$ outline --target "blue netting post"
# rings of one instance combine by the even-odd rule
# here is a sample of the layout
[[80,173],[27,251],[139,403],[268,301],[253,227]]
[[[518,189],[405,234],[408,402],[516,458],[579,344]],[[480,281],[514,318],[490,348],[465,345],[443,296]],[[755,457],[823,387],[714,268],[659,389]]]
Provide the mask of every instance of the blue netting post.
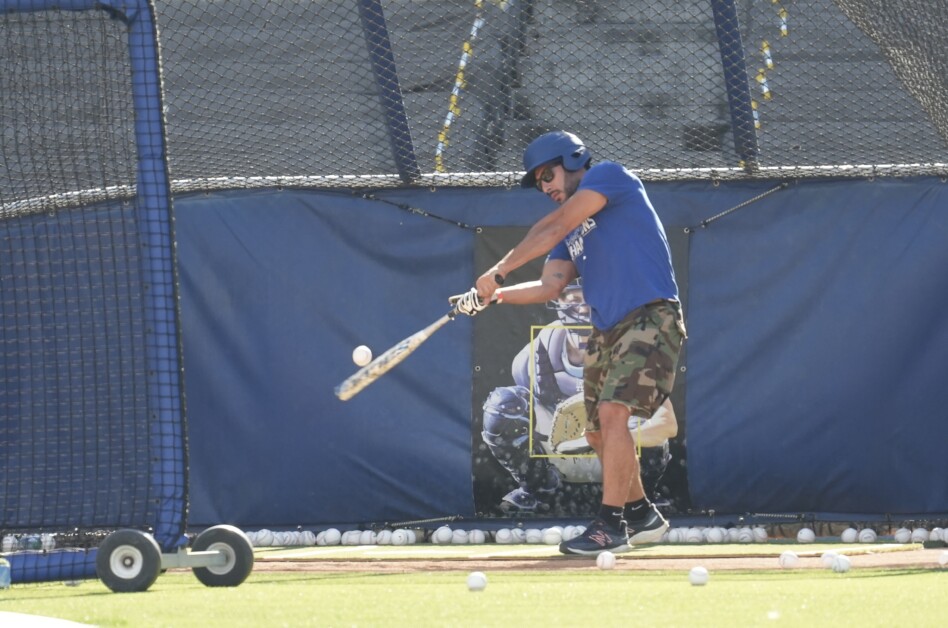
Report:
[[152,5],[149,0],[135,0],[135,6],[127,9],[131,58],[133,99],[136,116],[135,129],[138,160],[137,183],[137,204],[142,272],[145,293],[146,343],[151,469],[150,479],[152,496],[156,501],[156,518],[153,535],[164,552],[186,544],[186,451],[183,382],[179,345],[177,282],[174,255],[175,251],[169,177],[167,167],[157,31]]
[[734,0],[711,0],[717,37],[718,41],[731,117],[736,152],[746,170],[751,171],[758,169],[758,143],[753,110],[751,92],[748,82],[745,52],[741,37],[738,15]]

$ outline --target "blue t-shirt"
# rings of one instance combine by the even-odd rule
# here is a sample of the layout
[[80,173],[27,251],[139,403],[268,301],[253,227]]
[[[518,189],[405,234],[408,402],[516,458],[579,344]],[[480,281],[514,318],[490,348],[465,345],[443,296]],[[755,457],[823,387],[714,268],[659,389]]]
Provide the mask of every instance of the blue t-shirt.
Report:
[[591,321],[598,330],[609,330],[633,310],[656,299],[678,300],[678,291],[666,235],[662,224],[648,198],[642,182],[622,165],[612,162],[601,162],[591,167],[584,176],[577,191],[585,189],[593,190],[605,196],[608,202],[601,210],[585,221],[550,251],[548,259],[571,260],[582,278],[584,298],[591,308]]

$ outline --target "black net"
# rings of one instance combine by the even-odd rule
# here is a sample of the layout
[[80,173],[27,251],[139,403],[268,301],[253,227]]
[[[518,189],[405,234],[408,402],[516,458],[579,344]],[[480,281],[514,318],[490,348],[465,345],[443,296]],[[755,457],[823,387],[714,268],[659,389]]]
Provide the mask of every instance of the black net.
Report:
[[102,12],[50,12],[0,13],[0,124],[3,130],[0,156],[0,217],[8,217],[19,212],[77,206],[104,199],[134,195],[136,158],[128,45],[124,25]]
[[46,12],[0,15],[0,95],[3,126],[3,168],[0,172],[0,197],[4,210],[0,226],[0,360],[4,371],[0,388],[1,529],[18,534],[26,549],[39,549],[33,530],[72,531],[155,521],[155,508],[150,495],[149,442],[144,320],[137,211],[134,199],[118,200],[134,192],[136,158],[128,44],[124,26],[104,13]]
[[253,2],[203,2],[159,1],[172,174],[179,189],[268,185],[509,184],[517,179],[523,147],[540,132],[559,127],[575,131],[593,148],[596,159],[616,159],[650,179],[797,176],[852,176],[946,172],[945,104],[948,100],[944,72],[948,6],[939,0],[899,3],[805,0],[683,3],[669,0],[500,0]]
[[97,543],[104,531],[117,528],[150,529],[164,549],[174,544],[183,532],[186,498],[183,399],[180,382],[170,203],[163,149],[156,47],[147,11],[131,18],[89,3],[89,11],[44,9],[41,2],[0,0],[0,321],[0,533],[3,553],[10,552],[15,582],[90,575],[89,554],[60,550]]

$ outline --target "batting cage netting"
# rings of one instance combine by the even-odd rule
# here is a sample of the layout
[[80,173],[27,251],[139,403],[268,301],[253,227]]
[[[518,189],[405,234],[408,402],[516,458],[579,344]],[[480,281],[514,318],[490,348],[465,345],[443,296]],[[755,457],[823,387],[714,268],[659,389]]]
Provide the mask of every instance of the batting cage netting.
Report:
[[206,1],[0,0],[0,361],[0,535],[21,580],[89,575],[93,567],[85,550],[50,552],[55,546],[93,547],[100,532],[122,527],[149,529],[165,551],[178,547],[186,526],[188,469],[171,197],[174,193],[247,188],[357,188],[515,185],[520,179],[522,150],[539,132],[566,127],[597,147],[597,158],[621,161],[648,181],[948,175],[948,4],[940,0],[708,0],[342,0]]
[[368,174],[368,185],[417,183],[462,185],[507,184],[516,181],[524,146],[541,131],[568,127],[598,149],[598,158],[620,160],[647,179],[800,176],[854,176],[945,171],[948,136],[946,65],[945,3],[919,0],[892,5],[870,0],[643,1],[633,0],[466,0],[412,1],[350,0],[342,2],[156,2],[163,54],[171,172],[182,188],[287,185],[356,186]]
[[148,529],[162,548],[170,551],[183,541],[186,505],[186,456],[169,191],[161,111],[159,68],[153,16],[147,4],[111,10],[96,2],[67,3],[16,2],[0,4],[0,119],[3,132],[0,183],[0,348],[3,372],[0,400],[0,518],[4,552],[22,550],[10,555],[14,581],[78,578],[95,574],[94,549],[107,531],[117,528]]

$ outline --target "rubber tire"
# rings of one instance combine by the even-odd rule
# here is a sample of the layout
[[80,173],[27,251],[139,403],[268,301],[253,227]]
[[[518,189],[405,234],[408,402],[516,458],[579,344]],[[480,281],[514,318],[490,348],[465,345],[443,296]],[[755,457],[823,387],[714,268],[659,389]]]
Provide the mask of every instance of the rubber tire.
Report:
[[96,557],[96,573],[100,580],[113,592],[121,593],[146,591],[156,580],[161,569],[161,550],[153,537],[139,530],[126,529],[116,531],[108,535],[99,546]]
[[253,547],[247,536],[239,529],[230,525],[218,525],[205,530],[198,535],[191,546],[193,551],[218,551],[224,553],[227,558],[226,564],[222,566],[198,567],[193,568],[193,572],[199,581],[210,587],[232,587],[240,585],[250,574],[253,568],[254,558]]

